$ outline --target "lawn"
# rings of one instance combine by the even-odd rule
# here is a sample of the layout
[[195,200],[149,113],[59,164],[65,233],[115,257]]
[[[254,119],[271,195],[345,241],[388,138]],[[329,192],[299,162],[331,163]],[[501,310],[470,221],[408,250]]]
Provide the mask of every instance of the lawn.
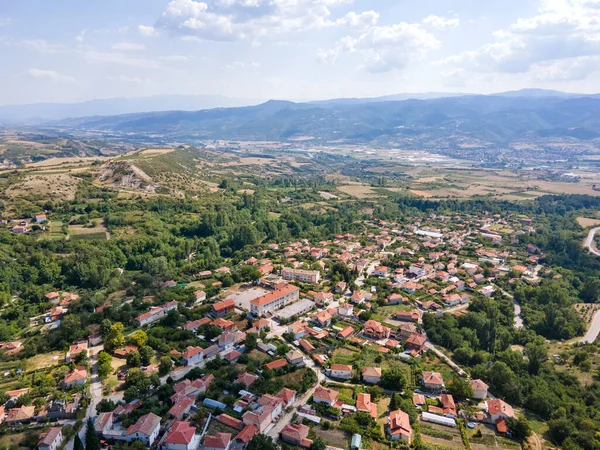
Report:
[[325,430],[315,427],[313,430],[317,436],[321,438],[326,444],[344,449],[348,447],[349,441],[344,432],[335,429]]
[[63,361],[65,356],[65,352],[53,352],[49,353],[39,354],[29,358],[26,362],[26,370],[32,370],[56,365]]
[[103,241],[107,240],[105,232],[100,232],[96,233],[76,234],[70,236],[70,240],[73,241]]

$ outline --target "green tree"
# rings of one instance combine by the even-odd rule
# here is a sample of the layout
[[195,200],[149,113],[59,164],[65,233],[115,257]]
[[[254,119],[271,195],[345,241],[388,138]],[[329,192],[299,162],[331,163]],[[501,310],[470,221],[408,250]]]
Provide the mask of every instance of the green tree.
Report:
[[151,364],[151,361],[154,356],[155,353],[152,347],[145,345],[147,346],[142,346],[139,350],[139,354],[141,359],[141,363],[143,366],[147,366]]
[[532,433],[532,431],[528,421],[524,418],[509,418],[505,421],[511,433],[512,437],[520,441],[526,440]]
[[98,372],[99,376],[103,379],[107,377],[112,373],[112,356],[108,353],[102,350],[98,355],[97,360],[98,368]]
[[464,378],[457,377],[455,376],[449,384],[447,390],[456,400],[460,401],[464,400],[473,396],[473,391],[468,380]]
[[247,446],[245,450],[279,450],[279,448],[271,438],[263,434],[256,434],[250,441]]
[[111,353],[115,350],[123,346],[125,342],[125,339],[123,333],[124,327],[122,323],[118,322],[111,325],[109,330],[105,339],[104,346],[105,350]]
[[248,333],[246,337],[245,346],[248,351],[252,351],[252,350],[256,349],[258,342],[258,337],[256,333]]
[[128,341],[140,347],[144,346],[147,342],[148,339],[147,334],[144,330],[138,329],[131,335],[130,335]]
[[163,376],[169,373],[172,368],[173,364],[172,359],[168,356],[164,356],[160,358],[159,367],[159,373],[162,377]]
[[381,386],[385,389],[400,391],[404,389],[407,384],[407,380],[405,375],[403,371],[398,369],[392,370],[384,371],[381,378]]
[[127,366],[135,368],[140,367],[141,363],[141,357],[139,352],[137,351],[133,351],[129,353],[128,353],[126,357]]
[[525,348],[526,354],[529,361],[529,373],[536,376],[539,372],[541,365],[547,358],[548,354],[547,347],[542,344],[528,343]]
[[319,437],[317,437],[312,441],[314,442],[310,445],[309,450],[326,450],[326,446],[325,442]]
[[76,434],[74,438],[74,444],[73,449],[76,450],[84,450],[84,447],[79,435]]
[[101,449],[99,437],[95,430],[93,422],[91,418],[88,418],[86,426],[87,427],[85,437],[85,450],[99,450]]

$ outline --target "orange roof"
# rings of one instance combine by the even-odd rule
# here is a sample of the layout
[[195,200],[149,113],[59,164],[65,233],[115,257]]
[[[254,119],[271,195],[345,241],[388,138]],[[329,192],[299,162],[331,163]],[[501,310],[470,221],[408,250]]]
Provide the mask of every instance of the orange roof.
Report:
[[239,430],[241,430],[244,426],[241,420],[235,418],[226,414],[221,414],[217,417],[217,421],[218,421],[223,424]]
[[346,338],[352,334],[355,331],[350,325],[343,330],[338,333],[338,334],[344,338]]
[[220,302],[216,303],[212,305],[214,310],[216,311],[220,311],[229,308],[236,306],[233,299],[227,299]]
[[424,371],[422,374],[423,379],[423,383],[430,384],[442,385],[444,384],[442,376],[439,373],[435,372]]
[[286,364],[287,366],[287,360],[284,358],[277,360],[271,362],[267,364],[264,366],[272,370],[276,370],[276,369],[284,367]]
[[503,401],[499,399],[495,399],[487,401],[488,410],[488,414],[493,415],[499,414],[501,413],[509,417],[514,417],[514,412],[512,406]]
[[411,428],[408,414],[401,410],[398,410],[390,412],[389,422],[390,434],[397,434],[409,436],[413,433]]
[[363,367],[362,370],[362,374],[363,376],[372,377],[381,377],[382,373],[382,372],[381,368],[371,367]]
[[217,433],[213,436],[207,435],[204,440],[204,447],[214,448],[225,449],[227,448],[231,440],[231,433]]
[[286,388],[284,388],[275,395],[282,400],[285,404],[287,404],[293,399],[296,394],[296,391]]
[[256,306],[263,306],[277,300],[283,296],[294,292],[299,290],[299,288],[293,285],[287,284],[274,291],[252,300],[251,303]]
[[350,372],[352,371],[352,367],[349,365],[337,364],[333,364],[330,366],[330,370],[339,371],[346,371]]
[[237,440],[241,441],[246,444],[251,440],[254,435],[258,433],[258,432],[257,428],[253,425],[248,425],[244,427],[244,429],[234,438]]
[[332,403],[336,401],[340,393],[332,389],[324,388],[322,386],[318,386],[313,395],[313,398],[315,398],[323,400],[329,402],[327,403]]

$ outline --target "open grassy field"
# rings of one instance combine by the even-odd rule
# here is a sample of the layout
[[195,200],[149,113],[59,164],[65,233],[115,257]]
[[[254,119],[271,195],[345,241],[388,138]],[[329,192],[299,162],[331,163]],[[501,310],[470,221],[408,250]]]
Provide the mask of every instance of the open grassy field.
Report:
[[379,195],[374,192],[372,187],[364,185],[358,184],[354,184],[352,185],[348,185],[338,186],[337,190],[344,193],[360,199],[378,197]]
[[82,225],[69,225],[69,239],[74,241],[83,240],[89,241],[94,240],[107,240],[107,230],[104,225],[100,223],[93,227],[89,227]]
[[322,439],[326,444],[337,447],[342,448],[347,448],[349,444],[350,437],[345,435],[343,431],[333,429],[327,430],[315,427],[314,430],[315,434]]
[[600,225],[600,219],[587,218],[583,217],[578,217],[577,220],[578,224],[583,228],[589,228]]
[[46,354],[39,354],[27,359],[26,364],[25,370],[34,370],[39,368],[43,368],[56,365],[60,363],[64,360],[65,356],[65,352],[58,352],[44,353]]
[[67,174],[40,174],[38,175],[27,175],[19,182],[9,187],[5,192],[8,197],[13,198],[20,197],[37,196],[50,197],[56,200],[73,200],[79,184],[80,180]]

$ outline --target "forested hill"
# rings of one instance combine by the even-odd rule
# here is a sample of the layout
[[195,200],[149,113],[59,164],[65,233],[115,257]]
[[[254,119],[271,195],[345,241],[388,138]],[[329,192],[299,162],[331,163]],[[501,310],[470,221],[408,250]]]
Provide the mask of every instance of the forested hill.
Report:
[[205,110],[193,112],[173,111],[71,119],[53,123],[52,126],[130,133],[144,133],[161,134],[173,137],[189,137],[211,139],[256,139],[283,140],[301,137],[324,141],[331,140],[343,140],[363,142],[405,140],[417,143],[439,139],[466,140],[496,145],[504,144],[523,137],[563,137],[589,141],[600,139],[600,99],[592,96],[576,98],[563,98],[558,96],[526,97],[500,95],[494,96],[469,95],[460,97],[419,100],[365,102],[361,103],[334,101],[323,103],[296,103],[284,101],[270,101],[256,106]]

